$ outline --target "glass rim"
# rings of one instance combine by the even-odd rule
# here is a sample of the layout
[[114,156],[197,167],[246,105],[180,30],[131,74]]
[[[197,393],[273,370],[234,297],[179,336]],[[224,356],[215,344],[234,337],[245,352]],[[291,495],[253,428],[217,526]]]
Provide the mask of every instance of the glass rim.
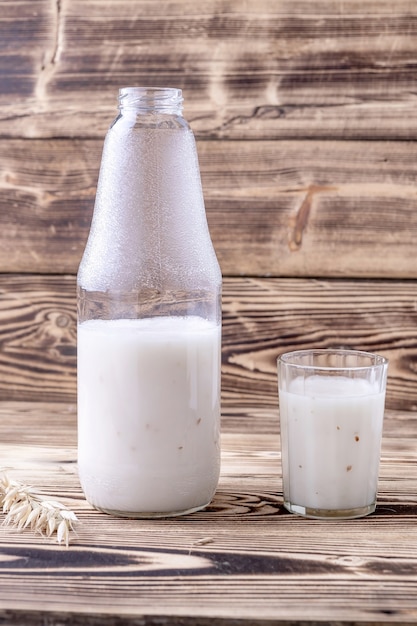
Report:
[[[296,369],[305,370],[332,371],[336,372],[345,371],[361,371],[388,366],[388,358],[378,354],[366,351],[353,349],[313,349],[305,349],[295,350],[283,353],[277,357],[277,364],[287,366]],[[302,357],[309,355],[327,355],[354,356],[366,358],[370,360],[369,364],[353,365],[349,364],[341,365],[323,365],[319,363],[304,363],[293,361],[294,357]]]

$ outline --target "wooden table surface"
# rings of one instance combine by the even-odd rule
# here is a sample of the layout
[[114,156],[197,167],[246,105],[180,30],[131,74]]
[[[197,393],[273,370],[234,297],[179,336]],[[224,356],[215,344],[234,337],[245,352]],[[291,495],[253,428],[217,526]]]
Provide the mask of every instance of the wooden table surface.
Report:
[[279,442],[278,408],[249,409],[243,418],[229,410],[223,424],[221,480],[212,504],[204,511],[176,519],[150,520],[118,519],[93,510],[85,501],[78,482],[76,460],[76,408],[74,404],[52,403],[3,402],[0,406],[0,458],[10,477],[33,484],[50,497],[58,498],[75,511],[80,521],[68,549],[29,530],[21,533],[11,527],[0,527],[0,623],[24,625],[137,624],[238,624],[373,623],[397,622],[410,623],[417,621],[417,471],[413,433],[416,417],[413,413],[386,411],[378,504],[375,514],[358,520],[324,522],[297,517],[283,510]]

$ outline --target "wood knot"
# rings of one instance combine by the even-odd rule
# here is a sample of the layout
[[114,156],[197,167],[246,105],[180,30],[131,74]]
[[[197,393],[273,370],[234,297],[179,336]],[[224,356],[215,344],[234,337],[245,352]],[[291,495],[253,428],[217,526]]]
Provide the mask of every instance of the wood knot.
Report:
[[69,326],[71,322],[71,319],[67,316],[63,314],[60,314],[56,319],[56,325],[61,328],[65,328]]

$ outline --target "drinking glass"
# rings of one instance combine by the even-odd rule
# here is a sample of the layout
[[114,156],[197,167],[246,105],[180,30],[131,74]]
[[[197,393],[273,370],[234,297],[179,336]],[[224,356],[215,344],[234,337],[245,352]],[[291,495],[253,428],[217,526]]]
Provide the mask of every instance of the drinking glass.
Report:
[[322,519],[333,518],[357,518],[371,513],[375,510],[376,502],[388,362],[386,358],[372,353],[352,350],[313,350],[287,352],[278,358],[278,378],[284,506],[289,511],[303,516]]

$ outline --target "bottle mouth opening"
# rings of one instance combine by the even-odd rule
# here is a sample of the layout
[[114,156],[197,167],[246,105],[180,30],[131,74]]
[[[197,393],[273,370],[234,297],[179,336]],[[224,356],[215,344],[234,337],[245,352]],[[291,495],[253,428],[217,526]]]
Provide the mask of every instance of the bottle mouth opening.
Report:
[[119,110],[153,111],[165,112],[181,111],[183,101],[182,90],[175,88],[153,87],[125,87],[119,89],[118,104]]

